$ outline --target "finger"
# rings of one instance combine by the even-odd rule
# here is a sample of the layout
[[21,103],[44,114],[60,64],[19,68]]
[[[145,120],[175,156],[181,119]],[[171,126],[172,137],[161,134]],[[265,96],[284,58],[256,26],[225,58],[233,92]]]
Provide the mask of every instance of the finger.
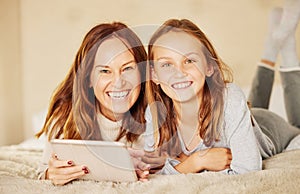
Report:
[[162,169],[163,166],[157,166],[155,167],[150,169],[149,173],[152,174],[154,174]]
[[59,160],[58,159],[58,157],[56,153],[51,153],[51,158]]
[[155,157],[155,158],[160,156],[159,152],[156,150],[152,152],[148,152],[144,151],[145,155],[145,156],[150,157]]
[[131,156],[136,158],[144,156],[145,154],[143,150],[128,148],[127,149],[130,155]]
[[135,169],[144,170],[149,170],[150,169],[150,165],[138,159],[134,158],[133,157],[133,161],[132,159]]
[[139,179],[147,179],[149,175],[149,171],[148,170],[144,171],[138,169],[137,171],[136,169],[136,173]]
[[151,158],[143,157],[142,159],[142,163],[143,162],[149,165],[149,169],[152,169],[162,165],[161,163],[162,163],[161,161],[157,161],[157,158]]
[[156,165],[161,165],[165,163],[165,158],[156,158],[158,157],[154,158],[143,157],[142,160],[143,162],[151,165],[155,164]]
[[[89,171],[87,167],[85,166],[72,166],[72,167],[54,168],[49,168],[48,171],[48,176],[50,180],[69,180],[69,181],[84,175],[89,173]],[[59,183],[61,183],[60,181]]]
[[145,171],[150,169],[150,165],[141,161],[139,161],[139,163],[137,165],[138,169]]
[[59,160],[54,158],[50,158],[49,162],[49,166],[56,168],[66,167],[70,166],[74,166],[75,165],[73,161],[71,160]]
[[63,185],[73,180],[80,178],[86,174],[88,174],[83,171],[79,171],[81,172],[78,172],[71,174],[67,176],[61,177],[57,176],[57,177],[51,179],[53,184],[56,185]]

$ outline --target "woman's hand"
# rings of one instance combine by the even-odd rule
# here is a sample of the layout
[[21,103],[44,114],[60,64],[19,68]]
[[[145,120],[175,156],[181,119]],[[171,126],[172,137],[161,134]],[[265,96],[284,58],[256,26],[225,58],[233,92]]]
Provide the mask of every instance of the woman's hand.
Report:
[[138,177],[139,181],[148,181],[148,180],[150,165],[143,162],[142,159],[142,158],[144,155],[145,154],[143,150],[139,150],[130,148],[127,148],[130,155],[132,159],[136,173]]
[[79,178],[90,172],[86,166],[79,165],[75,165],[73,161],[69,160],[59,160],[56,154],[52,154],[48,164],[49,166],[46,172],[45,177],[47,179],[51,180],[54,185],[63,185],[75,179]]
[[174,167],[176,170],[182,173],[194,173],[205,170],[214,171],[219,171],[230,168],[232,157],[230,149],[226,148],[208,148],[210,149],[202,150],[198,151],[189,156],[182,156],[182,154],[179,158],[182,162]]
[[154,173],[161,169],[164,165],[166,160],[167,157],[168,159],[168,154],[165,152],[160,153],[160,151],[158,150],[156,150],[152,152],[145,152],[145,154],[142,159],[142,161],[150,165],[150,173]]

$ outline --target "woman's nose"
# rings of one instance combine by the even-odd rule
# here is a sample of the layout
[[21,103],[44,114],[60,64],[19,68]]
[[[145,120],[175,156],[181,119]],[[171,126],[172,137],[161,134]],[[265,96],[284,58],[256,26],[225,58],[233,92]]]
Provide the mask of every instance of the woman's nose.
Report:
[[121,74],[117,74],[114,76],[114,80],[113,83],[114,87],[119,89],[123,87],[125,84],[126,83],[122,75]]

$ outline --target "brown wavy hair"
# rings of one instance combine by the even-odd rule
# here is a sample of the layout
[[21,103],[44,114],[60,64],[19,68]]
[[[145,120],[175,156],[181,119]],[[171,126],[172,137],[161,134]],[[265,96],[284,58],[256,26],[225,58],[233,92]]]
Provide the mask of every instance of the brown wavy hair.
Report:
[[36,134],[36,138],[40,136],[44,133],[48,135],[48,141],[52,138],[76,139],[95,140],[102,140],[100,131],[101,129],[97,121],[97,114],[100,105],[95,96],[93,90],[90,85],[91,75],[93,69],[95,56],[98,48],[101,43],[108,38],[115,37],[119,38],[127,47],[132,54],[138,66],[141,78],[141,88],[139,96],[137,100],[131,108],[123,115],[122,123],[117,141],[126,136],[127,141],[134,142],[144,130],[144,125],[145,121],[144,116],[145,110],[147,103],[145,95],[145,82],[146,72],[147,54],[142,43],[136,34],[124,24],[119,22],[108,23],[100,24],[92,28],[85,36],[67,75],[55,91],[51,99],[45,122],[41,131]]
[[[211,43],[203,32],[192,22],[186,19],[179,20],[177,19],[170,19],[165,22],[152,36],[149,42],[148,49],[148,58],[150,66],[147,71],[148,71],[147,76],[151,77],[151,68],[153,68],[153,46],[155,46],[155,42],[163,35],[171,31],[180,32],[185,32],[198,39],[202,45],[202,50],[206,58],[207,64],[212,66],[214,70],[212,77],[206,77],[203,92],[202,100],[200,108],[198,112],[199,114],[199,134],[206,146],[212,145],[214,141],[219,141],[219,130],[223,120],[224,108],[224,94],[226,83],[232,82],[232,76],[231,69],[220,59]],[[164,142],[169,142],[169,150],[174,148],[175,144],[178,145],[177,130],[177,118],[172,99],[165,94],[159,85],[150,80],[147,84],[146,89],[147,93],[148,103],[151,104],[154,102],[160,102],[165,106],[163,110],[154,104],[154,106],[151,105],[151,111],[156,129],[155,129],[159,134],[159,139],[158,146],[162,146]],[[180,44],[180,40],[178,40],[178,44]]]

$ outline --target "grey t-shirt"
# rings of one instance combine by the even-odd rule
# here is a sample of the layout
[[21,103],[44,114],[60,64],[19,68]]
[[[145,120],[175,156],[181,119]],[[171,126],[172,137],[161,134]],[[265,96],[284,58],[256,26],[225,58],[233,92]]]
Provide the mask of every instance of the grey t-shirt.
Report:
[[[254,119],[255,126],[253,128],[251,121],[251,114],[249,110],[245,96],[241,89],[236,85],[230,82],[227,86],[224,98],[225,105],[224,108],[224,119],[220,133],[220,141],[214,143],[211,147],[223,147],[231,149],[232,157],[230,168],[222,171],[221,172],[228,174],[240,174],[252,171],[256,171],[262,169],[262,155],[264,158],[272,156],[274,153],[274,146],[271,140],[263,133]],[[181,162],[171,158],[167,158],[164,167],[157,173],[162,174],[176,174],[180,173],[173,167]],[[178,134],[181,145],[182,152],[187,155],[190,155],[196,151],[208,149],[201,141],[195,149],[191,150],[187,150],[178,130]],[[147,142],[147,137],[144,141]],[[149,110],[147,113],[150,114]]]

